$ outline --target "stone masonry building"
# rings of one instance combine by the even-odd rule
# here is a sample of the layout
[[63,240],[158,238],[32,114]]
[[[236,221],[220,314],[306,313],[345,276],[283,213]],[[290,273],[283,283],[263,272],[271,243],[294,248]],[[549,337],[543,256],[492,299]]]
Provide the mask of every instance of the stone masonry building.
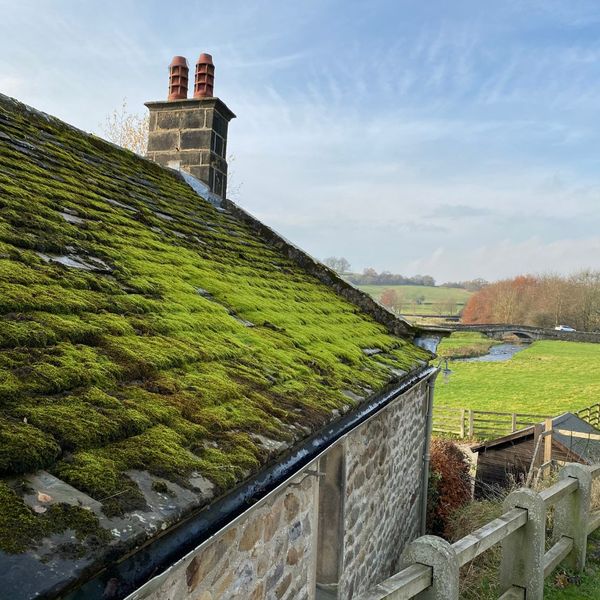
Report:
[[130,599],[174,600],[191,598],[204,600],[245,599],[281,599],[308,600],[336,598],[340,600],[350,600],[399,570],[401,552],[407,544],[421,534],[424,441],[427,417],[428,381],[422,381],[392,402],[372,418],[349,433],[270,496],[211,540],[192,552],[169,570],[132,595]]

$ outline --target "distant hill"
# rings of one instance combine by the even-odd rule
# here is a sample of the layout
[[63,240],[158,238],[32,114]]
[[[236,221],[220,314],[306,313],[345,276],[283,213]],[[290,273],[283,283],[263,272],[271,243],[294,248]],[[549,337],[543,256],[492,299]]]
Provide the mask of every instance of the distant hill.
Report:
[[[473,292],[460,288],[452,288],[437,286],[403,285],[365,285],[358,287],[379,301],[386,305],[392,304],[391,308],[401,314],[438,315],[458,315],[462,310],[466,302]],[[386,293],[386,290],[393,290],[394,294]],[[385,300],[393,300],[395,295],[395,302],[389,302]]]

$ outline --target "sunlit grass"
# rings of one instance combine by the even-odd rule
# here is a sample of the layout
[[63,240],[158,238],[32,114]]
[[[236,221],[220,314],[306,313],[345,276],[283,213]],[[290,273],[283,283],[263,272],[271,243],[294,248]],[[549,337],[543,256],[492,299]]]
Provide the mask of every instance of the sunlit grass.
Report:
[[484,362],[450,362],[452,373],[446,384],[441,381],[436,387],[436,404],[483,410],[507,412],[517,411],[544,414],[558,414],[565,411],[573,411],[600,401],[600,344],[553,341],[538,341],[505,362],[488,363]]

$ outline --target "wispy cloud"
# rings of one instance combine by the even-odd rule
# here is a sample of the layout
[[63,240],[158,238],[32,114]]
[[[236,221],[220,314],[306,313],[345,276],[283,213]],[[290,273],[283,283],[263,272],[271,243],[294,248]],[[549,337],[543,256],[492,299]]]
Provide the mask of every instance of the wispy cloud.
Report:
[[[573,239],[569,238],[553,242],[547,243],[540,238],[533,237],[522,242],[515,243],[507,239],[484,245],[457,251],[447,247],[438,247],[426,257],[408,263],[407,268],[414,273],[429,273],[440,274],[447,280],[460,280],[466,272],[471,273],[480,272],[480,276],[485,276],[485,272],[478,271],[483,266],[497,278],[510,277],[518,273],[573,272],[587,268],[599,268],[593,257],[600,253],[600,236],[582,239]],[[515,271],[513,264],[519,264],[519,269]]]
[[435,209],[430,213],[429,218],[436,219],[453,219],[451,220],[474,217],[488,216],[492,214],[490,209],[480,207],[461,204],[442,204],[435,207]]

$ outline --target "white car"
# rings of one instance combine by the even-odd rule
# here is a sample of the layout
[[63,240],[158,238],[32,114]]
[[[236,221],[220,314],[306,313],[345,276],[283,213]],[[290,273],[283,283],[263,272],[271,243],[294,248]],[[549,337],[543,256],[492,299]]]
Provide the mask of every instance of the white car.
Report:
[[554,329],[558,331],[569,332],[574,332],[577,330],[569,326],[563,325],[558,325],[560,326],[556,326]]

